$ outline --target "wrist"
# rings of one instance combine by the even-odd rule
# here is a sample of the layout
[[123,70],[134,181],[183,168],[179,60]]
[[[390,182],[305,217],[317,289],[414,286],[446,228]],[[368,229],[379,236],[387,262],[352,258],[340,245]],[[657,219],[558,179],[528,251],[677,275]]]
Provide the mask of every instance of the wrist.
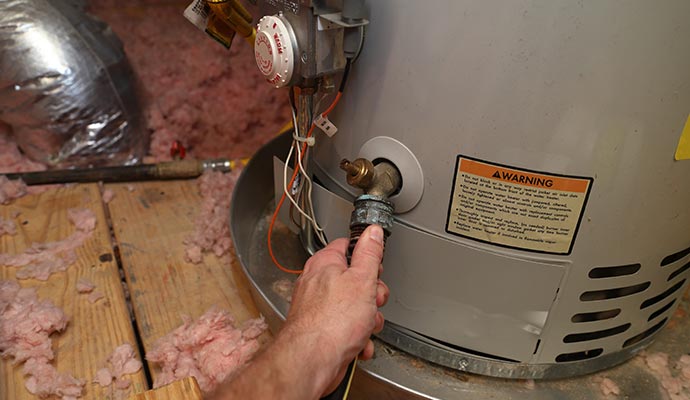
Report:
[[293,382],[301,382],[310,381],[307,398],[318,398],[337,376],[339,368],[344,361],[341,358],[340,353],[328,336],[321,329],[304,327],[298,322],[289,321],[285,323],[275,340],[274,345],[277,350],[283,352],[287,357],[285,365],[292,377]]

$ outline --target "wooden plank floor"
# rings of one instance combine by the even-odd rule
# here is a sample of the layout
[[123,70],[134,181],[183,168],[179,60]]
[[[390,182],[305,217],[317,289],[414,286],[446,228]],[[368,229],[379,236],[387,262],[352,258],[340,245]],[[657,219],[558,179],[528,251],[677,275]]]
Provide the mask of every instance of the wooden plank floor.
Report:
[[172,399],[187,400],[202,400],[203,396],[199,387],[196,381],[193,377],[189,377],[176,381],[168,385],[152,390],[132,396],[129,400],[168,400]]
[[[239,323],[259,316],[250,296],[246,279],[242,274],[238,263],[230,261],[235,257],[216,258],[212,255],[206,256],[202,264],[196,265],[185,262],[183,240],[194,230],[194,220],[201,206],[196,180],[149,182],[132,185],[116,184],[106,185],[115,192],[115,197],[108,205],[116,242],[120,250],[122,265],[124,269],[141,338],[146,351],[150,350],[153,342],[181,324],[183,314],[197,318],[212,306],[216,305],[229,311]],[[150,366],[154,379],[158,371],[157,366]],[[260,339],[265,342],[270,339],[268,332]],[[135,188],[129,191],[127,186]]]
[[[99,369],[116,346],[128,342],[136,346],[136,341],[126,304],[103,207],[97,184],[90,184],[50,190],[41,194],[24,197],[9,205],[0,206],[0,216],[8,219],[14,210],[22,212],[16,219],[18,232],[15,236],[1,236],[0,241],[0,253],[19,253],[34,242],[43,242],[63,239],[75,230],[67,218],[67,209],[75,207],[86,207],[94,211],[98,219],[96,231],[77,251],[78,261],[66,271],[53,274],[47,282],[32,280],[19,281],[23,287],[36,287],[40,298],[50,300],[64,311],[71,319],[64,333],[52,335],[56,358],[53,363],[60,372],[68,372],[79,378],[87,380],[84,399],[108,399],[112,397],[111,390],[92,383],[95,372]],[[0,360],[0,399],[37,399],[25,389],[20,366],[13,366],[9,360]],[[77,295],[75,287],[76,281],[82,277],[92,280],[108,299],[91,305],[85,295]],[[134,393],[146,390],[147,384],[144,372],[131,375]],[[0,266],[0,279],[15,279],[16,268]]]

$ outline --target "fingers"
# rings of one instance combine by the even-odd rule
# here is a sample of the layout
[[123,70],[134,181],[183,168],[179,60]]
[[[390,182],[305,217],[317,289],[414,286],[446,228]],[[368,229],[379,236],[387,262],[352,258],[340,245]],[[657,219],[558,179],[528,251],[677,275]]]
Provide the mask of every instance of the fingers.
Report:
[[350,270],[360,275],[366,279],[376,279],[379,271],[383,255],[383,231],[381,227],[377,225],[370,225],[363,233],[360,237],[353,251],[351,262]]
[[329,266],[337,265],[341,266],[344,270],[347,266],[346,252],[349,243],[348,239],[341,238],[331,242],[324,248],[315,253],[307,262],[304,268],[307,273],[316,266],[331,265]]
[[387,302],[390,294],[390,290],[384,282],[380,280],[378,280],[377,284],[376,303],[377,307],[381,307],[385,305]]
[[360,360],[365,361],[370,359],[373,357],[375,348],[374,349],[374,344],[372,340],[368,340],[364,348],[360,353],[358,357]]
[[321,250],[326,250],[326,249],[335,251],[336,253],[341,254],[342,254],[344,258],[349,244],[349,240],[346,238],[340,238],[331,242],[323,249]]
[[[360,353],[358,357],[361,360],[365,361],[370,359],[373,357],[375,348],[372,340],[368,339],[366,344]],[[375,334],[381,332],[385,324],[385,320],[381,312],[377,312],[375,319],[375,326],[373,332]]]
[[377,334],[381,332],[383,328],[385,323],[385,319],[382,313],[378,311],[375,317],[375,326],[373,332],[375,334]]

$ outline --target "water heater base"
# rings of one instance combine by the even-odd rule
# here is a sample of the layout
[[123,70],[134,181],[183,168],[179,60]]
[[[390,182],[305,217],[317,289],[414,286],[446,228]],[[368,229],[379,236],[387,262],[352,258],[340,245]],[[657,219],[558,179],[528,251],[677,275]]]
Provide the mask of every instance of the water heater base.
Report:
[[[428,339],[389,323],[376,341],[376,357],[370,361],[359,363],[351,398],[404,399],[426,399],[471,398],[477,400],[499,398],[524,399],[546,399],[557,398],[568,400],[597,398],[601,396],[600,383],[604,376],[615,381],[628,398],[663,399],[658,380],[652,376],[640,358],[622,363],[650,345],[651,339],[642,342],[628,350],[581,362],[537,366],[503,362],[447,348]],[[275,288],[276,282],[295,278],[283,273],[273,266],[266,247],[266,233],[274,205],[272,193],[273,185],[273,155],[281,157],[287,152],[290,136],[285,134],[263,147],[247,166],[236,186],[231,213],[231,225],[236,252],[250,285],[253,298],[273,332],[277,332],[287,312],[288,304]],[[677,319],[655,337],[656,341],[649,351],[662,351],[670,354],[672,360],[690,352],[690,320]],[[274,250],[285,265],[296,267],[303,264],[307,256],[297,235],[286,228],[275,230],[273,236]],[[523,379],[542,379],[532,386]],[[686,309],[688,305],[685,299],[679,307]],[[595,373],[618,364],[618,367]]]

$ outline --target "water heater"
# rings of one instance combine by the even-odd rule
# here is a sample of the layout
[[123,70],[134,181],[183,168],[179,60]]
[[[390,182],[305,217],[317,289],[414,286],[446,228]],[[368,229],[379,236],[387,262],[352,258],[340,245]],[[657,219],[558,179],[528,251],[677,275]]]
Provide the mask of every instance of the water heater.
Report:
[[[554,378],[588,373],[623,362],[649,344],[673,313],[688,284],[690,264],[690,161],[687,156],[690,139],[690,52],[688,47],[690,4],[686,1],[535,1],[379,0],[367,2],[364,43],[352,66],[342,99],[328,119],[338,131],[333,136],[317,129],[309,165],[315,183],[313,193],[314,214],[328,239],[347,236],[352,201],[358,194],[339,167],[342,158],[360,158],[394,165],[402,178],[401,188],[390,199],[395,206],[394,223],[386,247],[384,281],[390,286],[391,298],[383,310],[388,324],[380,338],[408,352],[449,367],[494,376],[517,378]],[[348,20],[332,16],[347,7],[347,1],[265,1],[261,12],[280,22],[267,36],[278,35],[294,61],[287,84],[311,83],[318,94],[343,67],[343,46],[347,50]],[[270,51],[266,41],[258,42],[264,62]],[[329,21],[345,30],[335,32]],[[268,80],[281,86],[274,74]]]

